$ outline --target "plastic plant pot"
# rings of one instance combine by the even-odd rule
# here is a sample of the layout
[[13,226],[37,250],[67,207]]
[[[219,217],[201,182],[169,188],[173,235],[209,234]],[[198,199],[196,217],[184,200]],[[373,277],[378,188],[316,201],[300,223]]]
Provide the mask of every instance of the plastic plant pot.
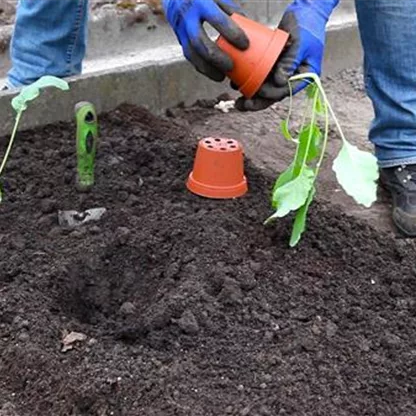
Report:
[[220,36],[217,40],[217,45],[226,53],[230,56],[234,64],[234,69],[226,75],[239,87],[240,92],[247,98],[252,98],[262,85],[280,56],[289,38],[289,34],[279,29],[273,30],[259,23],[238,14],[234,14],[230,17],[244,30],[251,44],[247,50],[242,51],[230,44],[224,37]]
[[193,169],[188,178],[187,185],[188,190],[195,194],[208,198],[217,199],[227,199],[241,197],[247,192],[248,188],[246,177],[244,175],[244,169],[243,150],[241,145],[236,140],[220,138],[206,138],[199,141]]

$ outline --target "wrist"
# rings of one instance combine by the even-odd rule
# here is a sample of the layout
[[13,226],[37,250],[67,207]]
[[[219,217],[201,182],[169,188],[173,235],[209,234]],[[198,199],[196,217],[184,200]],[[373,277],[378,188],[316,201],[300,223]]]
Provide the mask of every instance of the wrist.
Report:
[[323,19],[328,20],[332,12],[337,6],[340,0],[294,0],[292,4],[295,8],[302,9],[307,9],[316,11]]

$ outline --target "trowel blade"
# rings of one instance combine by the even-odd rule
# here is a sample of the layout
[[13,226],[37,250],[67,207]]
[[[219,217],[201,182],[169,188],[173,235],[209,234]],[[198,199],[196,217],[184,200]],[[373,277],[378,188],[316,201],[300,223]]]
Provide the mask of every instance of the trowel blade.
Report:
[[77,227],[87,222],[100,220],[99,219],[103,216],[106,211],[106,208],[94,208],[82,212],[74,211],[76,210],[60,211],[58,213],[58,221],[60,226],[64,226],[74,228],[72,227]]

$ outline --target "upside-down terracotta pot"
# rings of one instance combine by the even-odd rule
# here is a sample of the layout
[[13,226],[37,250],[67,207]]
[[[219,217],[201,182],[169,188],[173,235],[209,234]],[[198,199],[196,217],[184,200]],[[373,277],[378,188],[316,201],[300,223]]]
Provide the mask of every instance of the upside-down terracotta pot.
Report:
[[187,186],[188,190],[200,196],[216,199],[226,199],[239,197],[244,195],[248,191],[247,181],[244,175],[244,169],[243,150],[241,145],[236,140],[220,138],[206,138],[199,141],[194,163],[193,170],[188,177]]
[[230,56],[234,64],[233,70],[226,75],[238,86],[241,93],[247,98],[252,98],[262,85],[281,54],[289,38],[289,34],[279,29],[272,30],[266,26],[238,14],[233,14],[231,17],[244,31],[250,42],[249,49],[242,51],[232,45],[221,35],[217,40],[217,45],[226,53]]

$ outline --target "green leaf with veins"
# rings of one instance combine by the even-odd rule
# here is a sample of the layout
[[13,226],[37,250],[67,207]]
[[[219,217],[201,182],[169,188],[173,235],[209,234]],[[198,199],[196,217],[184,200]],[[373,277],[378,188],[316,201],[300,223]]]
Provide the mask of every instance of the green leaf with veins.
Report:
[[54,87],[63,90],[68,90],[69,86],[67,82],[61,79],[51,76],[44,76],[37,81],[30,85],[23,87],[19,95],[12,99],[11,105],[17,113],[25,111],[29,102],[37,98],[40,94],[40,90],[44,88],[50,87]]
[[298,210],[306,201],[313,184],[315,177],[313,170],[307,167],[305,167],[296,178],[280,187],[277,188],[273,194],[272,200],[274,205],[275,203],[277,207],[276,211],[272,216],[272,218],[277,218],[286,216],[289,212]]
[[305,160],[305,153],[307,150],[306,162],[311,162],[319,156],[320,152],[320,147],[322,140],[323,136],[321,131],[318,125],[315,124],[306,126],[299,134],[299,149],[298,154],[296,158],[298,163],[302,163],[303,160]]
[[277,207],[277,202],[273,201],[273,196],[278,188],[279,188],[285,185],[294,179],[293,175],[294,173],[294,168],[292,163],[287,169],[280,174],[274,185],[272,192],[272,207],[276,209]]
[[313,99],[317,91],[317,87],[316,83],[310,83],[306,88],[306,92],[307,96],[309,99]]
[[334,161],[333,166],[338,181],[348,195],[354,198],[356,202],[366,207],[370,207],[377,197],[377,185],[378,173],[377,160],[374,155],[359,149],[346,141],[344,141],[342,148],[338,155]]
[[307,200],[303,206],[297,211],[294,222],[291,236],[290,241],[290,246],[293,247],[297,245],[300,240],[302,235],[306,228],[306,222],[307,214],[309,207],[313,200],[316,193],[315,187],[312,187],[309,193]]

